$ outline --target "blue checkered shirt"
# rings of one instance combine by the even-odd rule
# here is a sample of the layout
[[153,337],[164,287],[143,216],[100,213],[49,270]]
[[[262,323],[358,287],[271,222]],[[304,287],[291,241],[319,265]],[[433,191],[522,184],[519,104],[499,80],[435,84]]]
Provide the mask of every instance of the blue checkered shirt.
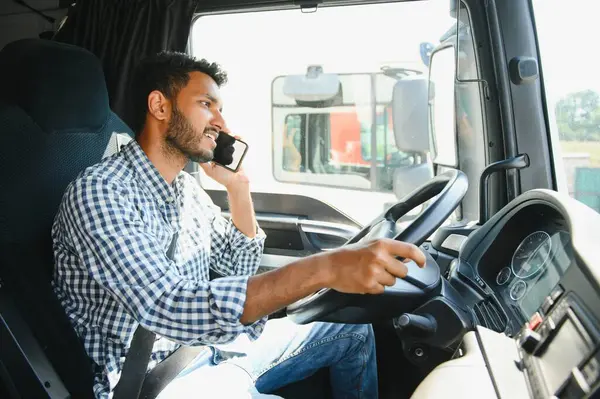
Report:
[[[256,272],[263,251],[265,234],[259,228],[257,236],[251,239],[239,231],[230,220],[224,218],[193,177],[182,171],[171,185],[167,184],[138,144],[133,139],[122,151],[85,170],[67,188],[52,228],[55,258],[54,289],[95,367],[94,393],[99,398],[109,397],[117,382],[135,330],[139,324],[158,335],[149,364],[149,370],[181,345],[210,345],[228,343],[244,332],[253,340],[262,332],[266,318],[246,327],[239,322],[245,302],[248,277]],[[178,238],[174,259],[167,259],[166,252],[176,231]],[[209,268],[227,277],[209,281]]]

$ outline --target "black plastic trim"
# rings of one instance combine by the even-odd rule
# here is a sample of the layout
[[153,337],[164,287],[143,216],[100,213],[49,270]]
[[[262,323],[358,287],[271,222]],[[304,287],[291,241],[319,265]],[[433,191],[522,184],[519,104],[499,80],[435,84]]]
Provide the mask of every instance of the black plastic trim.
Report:
[[7,381],[4,385],[15,387],[21,396],[27,398],[41,397],[58,398],[70,398],[70,395],[29,328],[20,315],[12,301],[0,285],[0,341],[1,345],[0,362],[8,373],[11,381]]
[[[362,227],[359,223],[332,206],[324,202],[314,198],[302,195],[292,194],[253,192],[252,196],[254,207],[256,213],[287,215],[293,217],[300,217],[311,220],[336,223],[353,227]],[[229,211],[229,205],[226,191],[222,190],[205,190],[216,205],[220,207],[222,211]]]
[[534,204],[544,204],[553,208],[562,215],[568,225],[572,240],[573,249],[581,269],[588,277],[596,289],[600,294],[600,252],[597,248],[597,229],[600,224],[600,215],[590,208],[564,194],[544,189],[530,190],[512,201],[503,209],[495,215],[483,226],[472,234],[464,245],[460,254],[461,260],[476,265],[480,257],[495,237],[494,233],[507,222],[517,209]]

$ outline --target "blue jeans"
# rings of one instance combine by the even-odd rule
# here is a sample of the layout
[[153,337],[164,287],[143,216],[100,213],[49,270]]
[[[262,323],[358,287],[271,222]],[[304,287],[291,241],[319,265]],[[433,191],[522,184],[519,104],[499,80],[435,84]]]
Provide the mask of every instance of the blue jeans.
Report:
[[305,325],[297,325],[286,318],[267,321],[263,334],[253,343],[244,334],[232,343],[202,353],[168,385],[158,399],[199,397],[246,398],[275,397],[269,395],[265,396],[260,394],[271,392],[283,386],[310,376],[322,367],[328,367],[330,371],[330,380],[334,398],[347,398],[376,399],[378,395],[378,385],[374,335],[371,325],[354,325],[323,323],[318,322]]

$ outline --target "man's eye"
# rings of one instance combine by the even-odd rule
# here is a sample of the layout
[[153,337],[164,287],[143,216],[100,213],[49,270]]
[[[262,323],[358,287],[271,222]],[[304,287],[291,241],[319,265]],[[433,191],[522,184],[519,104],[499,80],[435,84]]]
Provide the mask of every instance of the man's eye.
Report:
[[201,101],[199,102],[207,107],[210,107],[211,103],[208,101]]

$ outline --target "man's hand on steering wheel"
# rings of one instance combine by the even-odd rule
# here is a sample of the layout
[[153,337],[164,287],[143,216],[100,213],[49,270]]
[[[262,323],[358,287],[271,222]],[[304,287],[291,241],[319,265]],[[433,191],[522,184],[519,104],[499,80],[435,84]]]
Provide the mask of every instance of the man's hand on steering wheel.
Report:
[[368,242],[349,245],[321,255],[326,258],[329,271],[329,282],[327,286],[339,292],[357,294],[380,294],[384,292],[385,286],[393,286],[396,282],[396,278],[404,278],[408,272],[407,266],[397,258],[410,259],[416,262],[420,267],[424,267],[426,259],[424,253],[415,245],[387,238],[383,238]]
[[[415,247],[420,245],[438,229],[457,207],[467,192],[468,182],[465,174],[458,170],[450,170],[435,177],[407,195],[368,224],[338,252],[329,251],[325,256],[331,256],[333,265],[326,267],[330,275],[328,288],[322,289],[287,306],[286,313],[295,323],[304,324],[316,321],[351,323],[368,323],[389,318],[412,311],[440,293],[442,282],[439,266],[431,256],[423,253]],[[407,226],[400,229],[397,222],[410,210],[424,203],[429,205]],[[406,264],[396,260],[396,257],[405,258]],[[426,257],[427,267],[422,267]]]

